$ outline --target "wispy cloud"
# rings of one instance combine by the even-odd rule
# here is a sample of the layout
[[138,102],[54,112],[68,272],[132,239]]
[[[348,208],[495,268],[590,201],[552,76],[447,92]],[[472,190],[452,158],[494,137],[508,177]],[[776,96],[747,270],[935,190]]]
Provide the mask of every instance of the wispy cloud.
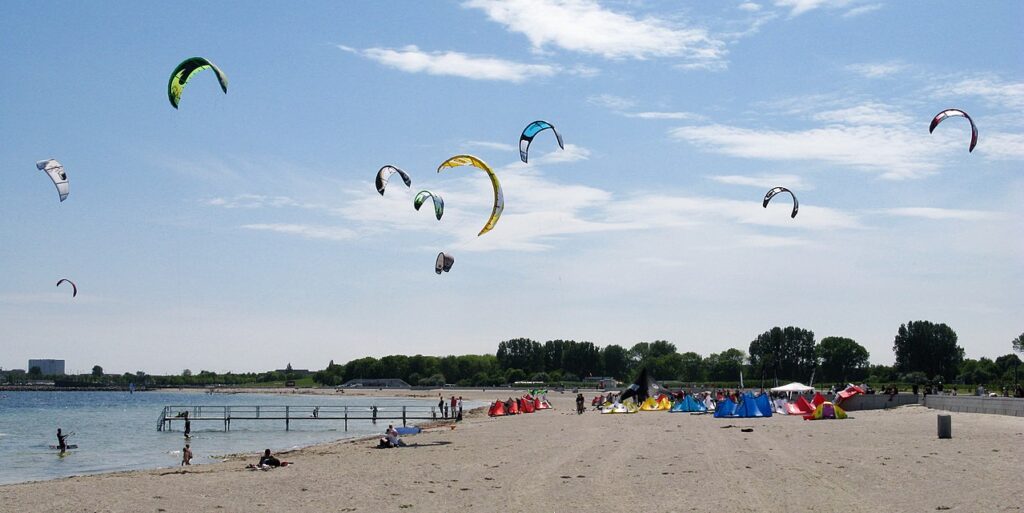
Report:
[[748,186],[766,190],[776,186],[784,186],[792,190],[805,190],[813,188],[802,181],[802,178],[796,175],[786,175],[723,175],[709,176],[708,178],[714,181],[725,184],[733,185]]
[[1018,110],[1024,110],[1024,82],[1017,82],[1007,81],[994,74],[984,74],[965,78],[952,83],[938,85],[932,88],[932,93],[944,97],[961,98],[965,96],[976,96],[981,98],[990,105]]
[[850,4],[852,0],[774,0],[776,6],[790,9],[790,17],[795,17],[805,13],[822,7],[826,7],[834,9],[844,7]]
[[517,147],[510,144],[487,141],[478,141],[472,140],[464,142],[464,146],[474,148],[484,148],[488,149],[508,152],[517,151]]
[[978,150],[987,158],[998,160],[1024,160],[1024,134],[1014,133],[990,133],[984,136],[983,143],[979,142]]
[[756,12],[761,10],[761,6],[759,4],[752,2],[745,2],[738,5],[739,9],[750,12]]
[[900,208],[884,209],[880,211],[885,214],[902,217],[909,217],[936,220],[984,221],[1003,218],[1003,214],[996,212],[973,210],[936,208],[926,207],[908,207],[906,208]]
[[881,78],[893,76],[908,69],[908,65],[899,61],[888,61],[886,62],[848,64],[845,68],[849,71],[867,78]]
[[588,95],[587,100],[588,103],[609,109],[619,111],[631,108],[636,105],[635,100],[610,94]]
[[625,116],[634,118],[662,120],[701,120],[705,118],[698,114],[687,112],[682,112],[680,111],[672,112],[645,111],[647,112],[624,113]]
[[470,0],[462,4],[469,8],[480,9],[492,20],[505,26],[508,30],[525,35],[538,52],[549,45],[570,51],[598,55],[610,59],[672,57],[684,58],[691,64],[709,65],[723,63],[727,52],[724,42],[710,35],[706,29],[685,26],[652,16],[640,18],[624,13],[612,11],[591,0]]
[[850,18],[858,16],[881,9],[884,5],[880,3],[875,3],[855,7],[845,12],[842,16],[844,18]]
[[818,112],[811,117],[815,120],[830,123],[861,125],[904,125],[913,122],[913,117],[898,111],[895,107],[877,102],[869,102],[855,106]]
[[885,179],[904,179],[921,177],[937,171],[941,162],[941,155],[948,151],[938,139],[926,139],[916,130],[907,126],[877,125],[839,125],[801,130],[762,130],[714,124],[713,125],[680,127],[670,131],[671,136],[717,153],[739,157],[779,161],[817,161],[879,173]]
[[440,52],[426,52],[413,45],[397,49],[385,48],[369,48],[361,50],[339,44],[340,49],[363,56],[386,66],[410,73],[424,73],[441,76],[453,76],[475,80],[506,81],[516,83],[520,83],[535,77],[546,77],[556,75],[560,70],[557,66],[545,64],[528,64],[491,57],[474,56],[454,51]]
[[565,144],[564,150],[560,150],[556,146],[555,150],[541,156],[536,162],[540,164],[548,164],[565,163],[581,161],[589,159],[591,153],[589,149],[573,144]]
[[352,230],[335,226],[312,225],[304,224],[272,223],[267,224],[246,224],[241,226],[242,229],[261,231],[268,231],[278,233],[298,236],[310,239],[319,239],[339,241],[354,239],[357,235],[356,232]]

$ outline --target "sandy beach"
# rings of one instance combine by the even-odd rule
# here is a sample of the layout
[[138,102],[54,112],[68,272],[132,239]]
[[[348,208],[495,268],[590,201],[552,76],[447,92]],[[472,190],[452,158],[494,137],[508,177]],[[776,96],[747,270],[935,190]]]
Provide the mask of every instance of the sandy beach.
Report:
[[[454,429],[439,427],[405,439],[412,447],[380,450],[369,440],[338,441],[282,454],[295,465],[270,471],[248,471],[244,465],[256,462],[259,450],[217,464],[78,477],[0,487],[1,510],[25,512],[365,511],[446,511],[597,512],[768,511],[865,512],[888,511],[1017,511],[1024,508],[1018,481],[1024,456],[1024,418],[952,412],[953,439],[940,441],[936,436],[937,411],[914,405],[891,410],[853,412],[850,420],[808,422],[799,418],[729,419],[665,412],[645,412],[629,415],[574,414],[573,394],[552,394],[553,410],[504,418],[488,418],[481,410],[472,413]],[[510,394],[505,392],[454,391],[468,399],[490,400]],[[395,391],[349,391],[345,394],[396,396]],[[437,392],[413,392],[416,396],[437,397]]]

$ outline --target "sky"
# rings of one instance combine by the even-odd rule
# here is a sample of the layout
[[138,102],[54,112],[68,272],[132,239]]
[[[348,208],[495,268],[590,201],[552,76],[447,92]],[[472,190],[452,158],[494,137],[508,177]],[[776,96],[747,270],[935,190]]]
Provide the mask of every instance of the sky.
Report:
[[[179,373],[182,369],[243,372],[295,366],[314,369],[368,355],[493,353],[499,341],[517,338],[590,340],[599,346],[665,340],[702,355],[740,347],[774,326],[801,326],[817,335],[851,337],[869,350],[872,363],[893,363],[892,342],[901,323],[923,319],[951,325],[968,357],[1005,355],[1024,328],[1024,38],[1024,2],[822,0],[698,1],[468,0],[447,2],[175,2],[23,2],[6,5],[0,26],[0,298],[0,368],[25,368],[28,358],[65,358],[68,371]],[[199,73],[186,87],[177,111],[166,101],[167,78],[179,61],[200,55],[219,65],[230,81],[223,95],[212,72]],[[503,186],[505,210],[493,231],[478,237],[494,201],[487,175],[468,167],[435,172],[441,161],[462,152],[476,155],[493,167]],[[553,123],[566,142],[562,151],[549,130],[536,136],[527,165],[518,160],[519,133],[538,118]],[[63,204],[36,160],[59,159],[69,176],[71,194]],[[969,111],[981,136],[970,153],[968,120],[950,117],[929,135],[931,117],[947,107]],[[410,173],[412,188],[393,179],[382,197],[373,186],[377,169],[390,163]],[[425,188],[445,198],[444,218],[411,208],[413,196]],[[785,194],[762,207],[763,196],[773,186],[789,187],[801,202],[795,219]],[[451,272],[438,276],[432,268],[440,250],[456,257]],[[54,285],[61,277],[75,281],[79,296]]]

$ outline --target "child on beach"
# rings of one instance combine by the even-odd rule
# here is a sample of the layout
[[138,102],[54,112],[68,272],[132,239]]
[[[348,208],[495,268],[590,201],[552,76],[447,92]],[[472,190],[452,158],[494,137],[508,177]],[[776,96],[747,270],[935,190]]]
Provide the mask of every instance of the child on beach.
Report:
[[185,444],[185,445],[182,451],[182,459],[181,466],[191,465],[191,460],[193,456],[190,448],[190,444]]

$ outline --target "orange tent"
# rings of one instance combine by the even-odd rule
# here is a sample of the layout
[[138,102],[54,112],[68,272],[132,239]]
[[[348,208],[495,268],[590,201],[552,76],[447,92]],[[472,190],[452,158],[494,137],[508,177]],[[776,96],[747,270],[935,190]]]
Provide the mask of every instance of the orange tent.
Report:
[[522,401],[522,413],[533,413],[535,408],[534,407],[534,401],[525,396]]
[[792,415],[804,415],[812,413],[815,408],[801,395],[794,401],[785,405],[786,413]]
[[822,404],[827,401],[824,396],[823,397],[821,393],[817,392],[816,392],[812,400],[812,404],[816,407]]

